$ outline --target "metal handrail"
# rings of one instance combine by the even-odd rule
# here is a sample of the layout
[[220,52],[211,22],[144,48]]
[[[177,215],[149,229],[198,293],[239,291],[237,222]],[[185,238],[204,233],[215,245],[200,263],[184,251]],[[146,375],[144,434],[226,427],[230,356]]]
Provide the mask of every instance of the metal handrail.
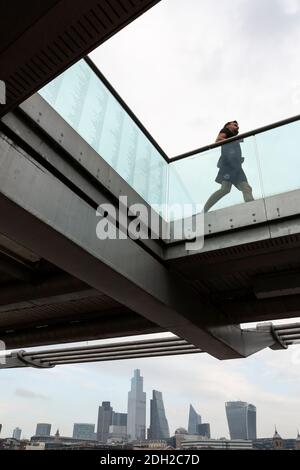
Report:
[[148,139],[154,146],[158,151],[167,163],[170,163],[170,159],[154,138],[152,136],[133,112],[117,92],[104,75],[100,71],[95,64],[87,55],[84,59],[89,66],[92,70],[104,84],[108,89],[121,106],[128,114]]
[[[167,163],[172,163],[182,159],[184,159],[212,149],[220,147],[225,144],[225,142],[223,141],[212,143],[207,145],[174,157],[169,157],[130,108],[103,74],[89,56],[85,56],[84,60],[101,81],[104,84],[121,106],[128,114],[137,125],[143,133],[158,151]],[[255,129],[227,139],[226,138],[226,144],[232,142],[268,131],[300,120],[300,115],[296,115],[276,122],[271,124],[260,127]]]
[[177,161],[183,159],[205,152],[205,151],[220,147],[225,144],[243,139],[252,136],[286,125],[300,120],[300,115],[298,115],[261,127],[227,139],[222,141],[210,144],[177,156],[169,159],[169,162],[172,163]]

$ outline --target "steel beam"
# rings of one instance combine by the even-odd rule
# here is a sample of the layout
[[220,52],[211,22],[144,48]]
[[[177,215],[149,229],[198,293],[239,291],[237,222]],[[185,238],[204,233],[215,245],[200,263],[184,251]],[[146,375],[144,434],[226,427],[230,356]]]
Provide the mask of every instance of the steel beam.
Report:
[[[299,215],[300,193],[299,189],[257,200],[246,204],[241,204],[211,212],[205,214],[205,218],[204,247],[199,251],[188,252],[185,247],[185,241],[181,242],[174,242],[169,244],[167,252],[167,259],[171,260],[175,260],[220,250],[229,250],[238,246],[240,254],[245,246],[245,258],[240,259],[244,264],[248,263],[252,267],[257,262],[259,254],[259,244],[264,246],[268,243],[271,251],[274,245],[277,252],[276,240],[280,238],[287,237],[300,233],[300,219]],[[247,245],[256,244],[257,248],[256,252],[252,253],[247,258]],[[281,259],[286,256],[289,258],[289,254],[285,252],[284,246],[281,246],[282,253],[277,253]],[[230,265],[234,270],[238,262],[233,255]]]
[[258,299],[270,298],[286,296],[295,295],[300,294],[300,273],[291,271],[292,272],[287,272],[277,273],[271,276],[267,276],[261,277],[255,280],[253,289],[255,294]]
[[19,351],[6,354],[0,362],[0,369],[22,367],[48,368],[56,365],[107,361],[138,358],[155,357],[183,354],[194,354],[204,352],[176,336],[171,338],[159,338],[119,343],[105,344],[101,344],[93,346],[85,346],[52,350],[48,350],[33,352]]
[[232,321],[239,323],[243,323],[257,321],[269,321],[282,318],[292,318],[300,316],[300,295],[294,295],[289,297],[288,296],[256,300],[235,300],[231,301],[227,300],[222,301],[221,307],[225,314],[230,315]]
[[[4,132],[9,132],[13,141],[17,141],[25,150],[30,147],[30,152],[35,154],[35,159],[45,165],[50,172],[54,173],[80,195],[84,196],[86,200],[94,204],[95,208],[102,203],[106,203],[108,198],[114,204],[118,204],[119,196],[126,196],[128,206],[139,203],[145,205],[149,221],[154,211],[132,187],[82,138],[40,95],[36,94],[26,101],[13,113],[9,113],[0,120],[5,126]],[[157,256],[163,259],[164,255],[163,243],[159,238],[159,230],[156,239],[144,239],[139,242]],[[167,222],[155,213],[161,228],[161,232],[168,233],[166,226]],[[148,220],[143,220],[143,216],[139,217],[142,232],[148,233]],[[119,228],[123,228],[126,234],[127,228],[122,219],[118,218]],[[103,192],[107,193],[103,200]]]
[[[172,273],[131,239],[99,240],[96,235],[97,218],[94,209],[51,174],[33,161],[25,151],[19,148],[3,136],[0,143],[1,156],[0,165],[0,209],[4,215],[0,224],[0,231],[69,273],[167,330],[172,332],[198,347],[220,358],[244,357],[245,349],[244,338],[239,328],[228,326],[228,321],[211,305],[205,302],[178,276]],[[215,324],[214,330],[208,329],[207,324]]]
[[69,319],[65,318],[56,319],[38,327],[34,324],[28,325],[20,323],[17,328],[11,329],[6,328],[0,330],[0,339],[5,343],[6,349],[10,349],[39,346],[102,339],[141,334],[152,334],[166,331],[163,328],[140,316],[133,312],[128,311],[124,306],[117,309],[107,310],[102,312],[86,313],[79,318],[77,317]]
[[[24,100],[67,68],[113,35],[158,2],[159,0],[49,0],[26,2],[26,8],[19,0],[10,0],[1,11],[1,28],[2,40],[0,44],[0,60],[1,80],[5,81],[7,93],[6,104],[0,105],[0,115],[4,114]],[[17,18],[22,18],[22,23]]]
[[[100,344],[89,346],[84,346],[45,350],[29,352],[23,351],[19,351],[6,354],[5,358],[0,362],[0,369],[19,367],[25,367],[48,368],[58,365],[123,360],[138,358],[157,357],[173,355],[193,354],[205,352],[184,340],[177,337],[168,337],[116,343]],[[268,342],[268,346],[274,350],[285,349],[290,345],[298,342],[299,334],[292,337],[287,336],[287,339],[281,335],[279,330],[271,323],[258,324],[256,329],[248,329],[242,331],[243,335],[256,335],[260,332],[261,345],[265,347]],[[300,324],[289,325],[297,331],[299,328]],[[251,350],[245,350],[245,353],[249,354],[253,352],[251,346]],[[283,330],[288,327],[288,325],[284,325]],[[256,337],[255,342],[258,347],[258,342]]]
[[36,271],[32,265],[27,264],[20,260],[16,259],[12,256],[7,255],[6,253],[0,252],[0,272],[4,272],[13,278],[21,280],[27,282],[33,281],[35,277]]
[[28,306],[37,305],[41,305],[85,298],[95,296],[101,294],[96,290],[91,288],[82,282],[66,274],[57,274],[50,276],[48,275],[41,279],[37,279],[38,275],[38,270],[35,274],[35,280],[34,284],[21,282],[10,282],[5,284],[5,288],[0,288],[0,312],[18,309],[19,304],[24,309],[24,303],[28,303]]

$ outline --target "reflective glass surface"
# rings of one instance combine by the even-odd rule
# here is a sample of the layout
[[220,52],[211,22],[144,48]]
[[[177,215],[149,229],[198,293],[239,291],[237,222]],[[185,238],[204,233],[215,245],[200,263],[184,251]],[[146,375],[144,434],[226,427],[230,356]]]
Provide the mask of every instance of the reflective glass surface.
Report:
[[[238,188],[239,182],[247,180],[252,189],[253,198],[258,199],[263,197],[257,150],[255,141],[253,137],[248,138],[234,143],[227,143],[220,147],[205,151],[169,164],[169,200],[170,204],[191,202],[200,205],[204,207],[210,196],[221,188],[221,180],[228,181],[227,189],[231,191],[226,194],[213,205],[209,210],[215,210],[235,205],[244,202],[243,192]],[[236,146],[240,146],[241,154],[237,153]],[[219,182],[215,181],[219,175]]]
[[166,204],[167,190],[167,179],[168,165],[156,148],[115,97],[85,61],[81,60],[39,91],[40,95],[51,105],[74,130],[89,143],[103,159],[111,165],[128,184],[132,187],[150,204]]
[[299,147],[300,125],[299,121],[297,121],[262,133],[255,136],[261,171],[263,191],[265,197],[297,189],[300,187],[299,167],[300,155]]
[[[83,59],[42,89],[39,93],[96,151],[119,175],[165,218],[172,220],[195,214],[205,208],[205,211],[212,211],[277,194],[297,189],[300,185],[298,170],[298,147],[297,142],[300,129],[299,120],[234,142],[225,142],[222,146],[201,152],[168,164],[152,142],[99,77]],[[185,213],[184,204],[188,207]]]

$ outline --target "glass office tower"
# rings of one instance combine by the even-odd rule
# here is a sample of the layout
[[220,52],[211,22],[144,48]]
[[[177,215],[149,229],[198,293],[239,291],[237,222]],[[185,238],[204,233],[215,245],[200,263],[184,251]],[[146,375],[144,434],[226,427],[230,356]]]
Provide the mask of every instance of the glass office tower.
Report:
[[112,419],[113,411],[112,407],[110,406],[110,402],[102,402],[102,404],[99,408],[98,415],[97,436],[97,440],[106,443],[109,433],[109,428],[112,423]]
[[191,434],[198,434],[198,424],[199,426],[202,422],[201,416],[197,413],[192,405],[190,405],[189,412],[188,429],[188,433]]
[[148,434],[148,438],[155,440],[166,439],[170,437],[168,422],[165,413],[164,405],[162,396],[161,392],[153,390],[153,395],[150,401],[150,426]]
[[254,405],[239,401],[233,402],[227,402],[225,405],[228,424],[231,439],[240,439],[251,440],[256,439],[256,408]]

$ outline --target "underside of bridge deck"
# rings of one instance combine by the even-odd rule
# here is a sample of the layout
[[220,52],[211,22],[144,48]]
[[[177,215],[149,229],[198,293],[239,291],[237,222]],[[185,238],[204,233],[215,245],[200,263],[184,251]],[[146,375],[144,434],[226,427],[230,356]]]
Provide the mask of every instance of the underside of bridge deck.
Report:
[[157,3],[160,0],[33,0],[27,1],[11,0],[1,7],[0,24],[0,79],[6,83],[6,104],[0,104],[0,115],[4,115],[78,60],[109,38]]

